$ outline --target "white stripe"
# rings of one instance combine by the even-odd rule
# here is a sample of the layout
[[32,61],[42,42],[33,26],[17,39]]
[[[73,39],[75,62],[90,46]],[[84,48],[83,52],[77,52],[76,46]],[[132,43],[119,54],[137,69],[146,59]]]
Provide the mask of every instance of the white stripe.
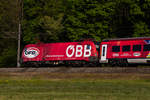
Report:
[[150,59],[131,59],[127,59],[128,63],[147,63],[148,60],[150,60]]

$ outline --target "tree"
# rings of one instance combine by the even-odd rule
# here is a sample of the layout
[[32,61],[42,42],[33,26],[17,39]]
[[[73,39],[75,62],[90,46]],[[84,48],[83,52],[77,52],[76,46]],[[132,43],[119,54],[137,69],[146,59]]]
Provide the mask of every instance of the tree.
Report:
[[0,14],[1,12],[0,19],[0,32],[2,33],[1,36],[3,38],[12,38],[17,39],[17,35],[18,21],[18,11],[17,4],[18,6],[17,0],[9,1],[11,0],[3,0],[5,1],[1,1],[0,4]]
[[17,45],[16,40],[17,42],[18,20],[18,1],[16,0],[3,0],[1,1],[0,2],[0,34],[1,32],[0,37],[0,42],[1,40],[0,45],[0,66],[16,66],[16,57],[17,59],[16,55]]
[[59,36],[62,31],[61,31],[63,27],[61,21],[62,23],[63,15],[63,9],[62,2],[64,1],[52,0],[37,0],[39,1],[33,0],[25,0],[24,3],[24,20],[23,25],[24,41],[28,43],[35,43],[37,39],[43,41],[43,42],[47,42],[54,41],[52,42],[59,41]]
[[65,20],[64,22],[65,30],[70,41],[71,40],[78,40],[82,38],[93,38],[100,41],[101,40],[108,37],[109,27],[109,22],[111,19],[112,14],[113,16],[114,10],[114,6],[115,8],[114,2],[106,2],[102,1],[100,2],[97,0],[91,0],[93,1],[87,0],[68,0],[68,10],[65,14]]
[[139,5],[139,1],[137,0],[118,0],[114,1],[116,2],[115,14],[113,16],[111,24],[111,29],[112,27],[111,33],[112,33],[114,37],[132,37],[134,32],[134,25],[137,21],[142,20],[144,14],[141,9]]
[[144,22],[140,21],[140,22],[135,23],[134,28],[134,32],[133,36],[136,37],[141,37],[150,36],[150,29],[149,29],[147,24]]

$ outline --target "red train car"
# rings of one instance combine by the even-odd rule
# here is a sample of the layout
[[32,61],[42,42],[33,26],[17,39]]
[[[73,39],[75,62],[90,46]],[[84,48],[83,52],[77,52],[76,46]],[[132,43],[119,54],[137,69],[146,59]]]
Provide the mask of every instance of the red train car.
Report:
[[98,63],[99,51],[98,52],[99,46],[100,45],[96,45],[93,41],[86,40],[86,41],[77,42],[73,42],[55,43],[48,43],[32,44],[26,45],[23,51],[22,55],[22,59],[24,63],[36,63],[53,64],[61,64],[59,63],[68,64],[84,64],[85,62],[89,62]]
[[128,64],[129,63],[149,63],[150,61],[150,37],[142,37],[138,38],[127,38],[113,39],[103,40],[100,46],[101,47],[100,51],[101,51],[100,63],[109,63],[113,65],[122,65],[124,66]]

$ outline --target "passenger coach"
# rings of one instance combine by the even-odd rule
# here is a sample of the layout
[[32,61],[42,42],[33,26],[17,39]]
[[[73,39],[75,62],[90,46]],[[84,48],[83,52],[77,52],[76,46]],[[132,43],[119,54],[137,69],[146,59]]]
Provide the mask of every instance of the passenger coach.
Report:
[[100,63],[109,63],[113,65],[125,66],[129,63],[150,63],[150,37],[142,37],[138,38],[125,38],[115,39],[111,39],[103,40],[100,45],[101,49],[100,48],[101,54]]

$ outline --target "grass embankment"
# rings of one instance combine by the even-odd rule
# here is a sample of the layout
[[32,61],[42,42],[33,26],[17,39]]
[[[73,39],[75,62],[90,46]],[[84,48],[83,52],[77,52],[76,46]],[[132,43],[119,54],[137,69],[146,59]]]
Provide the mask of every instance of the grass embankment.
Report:
[[129,75],[123,74],[63,74],[59,73],[53,74],[28,74],[30,73],[23,74],[19,73],[21,74],[6,74],[0,75],[0,100],[150,100],[150,81],[149,77],[150,75],[128,74]]

